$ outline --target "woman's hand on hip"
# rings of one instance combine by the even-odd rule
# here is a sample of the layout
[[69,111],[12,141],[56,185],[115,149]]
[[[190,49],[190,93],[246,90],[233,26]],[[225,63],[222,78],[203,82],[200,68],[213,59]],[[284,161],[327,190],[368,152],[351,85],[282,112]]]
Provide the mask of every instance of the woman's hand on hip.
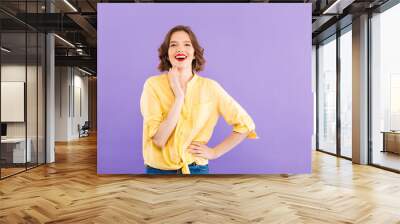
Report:
[[215,150],[211,148],[210,148],[206,145],[199,142],[192,142],[190,146],[189,144],[188,151],[191,153],[195,156],[197,157],[201,157],[205,159],[212,160],[218,158],[218,156]]

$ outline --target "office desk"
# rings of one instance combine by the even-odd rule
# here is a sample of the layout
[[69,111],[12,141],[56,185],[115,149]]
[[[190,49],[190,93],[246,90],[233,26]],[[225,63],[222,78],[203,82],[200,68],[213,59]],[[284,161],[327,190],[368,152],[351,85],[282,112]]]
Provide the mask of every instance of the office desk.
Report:
[[20,163],[31,162],[31,146],[32,142],[30,138],[27,138],[27,142],[26,153],[25,152],[25,138],[8,138],[4,139],[1,139],[1,154],[2,160],[5,160],[5,163]]
[[381,152],[390,152],[398,154],[400,154],[400,132],[385,131],[380,133],[383,133],[383,151]]

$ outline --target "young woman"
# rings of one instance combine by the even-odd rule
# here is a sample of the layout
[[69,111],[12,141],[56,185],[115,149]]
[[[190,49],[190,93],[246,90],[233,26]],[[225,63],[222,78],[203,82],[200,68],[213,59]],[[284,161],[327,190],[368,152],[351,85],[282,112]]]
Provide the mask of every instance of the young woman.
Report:
[[[247,113],[216,81],[200,76],[196,73],[203,69],[205,62],[203,55],[204,50],[200,45],[195,35],[188,26],[176,26],[169,31],[159,49],[159,55],[160,63],[158,67],[162,74],[148,78],[145,83],[141,97],[141,111],[143,118],[143,154],[147,174],[208,174],[208,160],[214,160],[231,150],[246,138],[257,138],[255,131],[255,125],[251,117]],[[211,137],[219,115],[223,116],[226,122],[233,127],[233,132],[215,147],[209,147],[207,143]]]

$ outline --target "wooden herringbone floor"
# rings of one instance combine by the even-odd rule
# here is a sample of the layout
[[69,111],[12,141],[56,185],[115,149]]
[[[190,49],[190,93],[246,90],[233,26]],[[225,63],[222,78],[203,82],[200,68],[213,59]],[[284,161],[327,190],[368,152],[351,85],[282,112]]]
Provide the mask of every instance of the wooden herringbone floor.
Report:
[[0,223],[153,223],[309,223],[368,223],[375,224],[400,223],[400,175],[372,167],[355,165],[348,161],[318,152],[313,153],[313,173],[309,175],[248,175],[196,177],[152,177],[127,175],[101,176],[96,175],[96,138],[90,137],[79,141],[56,145],[56,163],[40,167],[4,180],[0,181]]

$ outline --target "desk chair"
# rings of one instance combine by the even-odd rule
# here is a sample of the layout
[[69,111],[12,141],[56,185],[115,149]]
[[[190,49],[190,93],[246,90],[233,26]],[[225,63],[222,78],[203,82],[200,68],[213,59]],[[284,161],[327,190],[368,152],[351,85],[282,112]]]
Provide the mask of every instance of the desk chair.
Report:
[[88,133],[90,128],[89,123],[89,121],[85,121],[84,125],[81,128],[79,124],[78,125],[79,138],[82,137],[86,137],[90,134]]

